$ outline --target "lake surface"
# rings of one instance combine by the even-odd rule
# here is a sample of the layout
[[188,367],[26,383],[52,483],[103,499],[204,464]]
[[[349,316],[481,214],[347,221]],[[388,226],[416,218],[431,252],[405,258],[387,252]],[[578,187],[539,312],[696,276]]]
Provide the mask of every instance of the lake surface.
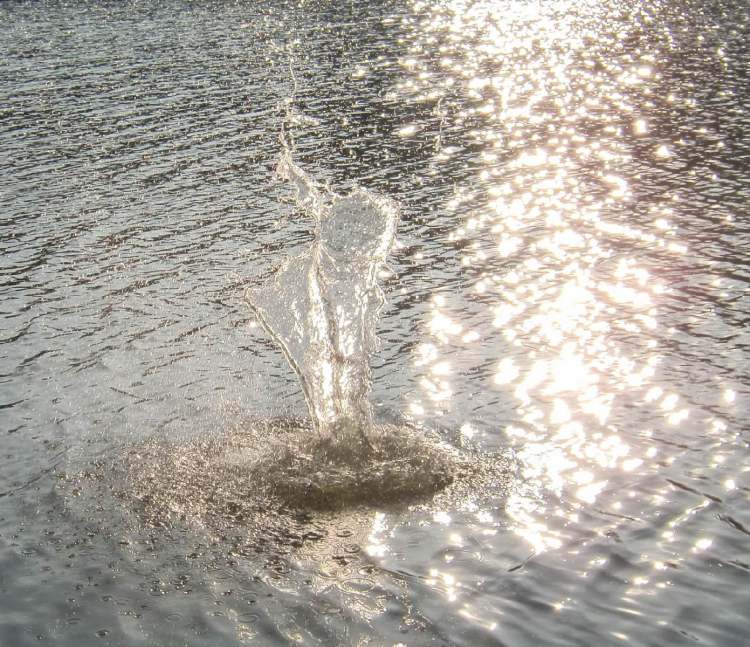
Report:
[[[747,642],[750,601],[750,374],[750,136],[750,11],[745,1],[462,0],[461,1],[2,3],[0,19],[0,645],[360,645],[739,645]],[[398,246],[381,281],[387,300],[377,327],[382,346],[372,361],[376,418],[427,430],[485,467],[483,479],[461,483],[433,498],[323,513],[272,508],[242,496],[241,467],[210,470],[213,439],[237,437],[259,422],[307,413],[296,376],[253,317],[242,295],[285,259],[310,245],[312,228],[275,174],[283,124],[294,138],[294,162],[337,193],[363,187],[399,203]],[[165,507],[145,516],[135,493],[144,482]],[[261,440],[240,443],[237,462],[259,455]]]

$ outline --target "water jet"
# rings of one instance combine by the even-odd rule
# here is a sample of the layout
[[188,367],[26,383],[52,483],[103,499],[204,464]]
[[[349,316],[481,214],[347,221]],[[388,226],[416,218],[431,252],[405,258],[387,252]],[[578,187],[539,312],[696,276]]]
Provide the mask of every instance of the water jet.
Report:
[[[279,444],[272,457],[274,478],[270,479],[270,491],[289,505],[333,509],[355,504],[391,501],[435,492],[453,480],[449,448],[411,425],[375,424],[370,399],[371,383],[370,356],[379,347],[375,329],[384,296],[377,279],[394,242],[399,210],[391,200],[359,188],[343,197],[321,186],[293,161],[289,148],[285,146],[278,165],[278,175],[293,187],[297,205],[314,223],[314,240],[305,251],[284,261],[269,280],[246,291],[246,299],[262,326],[282,352],[299,379],[315,434],[300,433],[292,442]],[[270,474],[268,466],[263,466],[263,474]]]
[[350,437],[357,440],[363,450],[372,450],[373,413],[369,398],[371,383],[369,359],[377,347],[375,324],[384,300],[377,278],[395,238],[398,215],[397,205],[384,197],[359,189],[345,196],[321,189],[292,159],[286,149],[280,157],[278,174],[294,187],[297,203],[313,220],[315,227],[313,243],[301,254],[286,260],[267,283],[247,291],[246,299],[263,327],[281,350],[299,379],[315,430],[321,439]]

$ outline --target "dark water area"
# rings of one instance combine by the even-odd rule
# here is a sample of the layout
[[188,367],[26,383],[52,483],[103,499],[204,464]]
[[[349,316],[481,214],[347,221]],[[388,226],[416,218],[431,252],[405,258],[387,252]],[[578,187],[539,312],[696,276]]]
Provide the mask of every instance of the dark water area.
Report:
[[[560,645],[740,645],[746,642],[750,594],[749,337],[750,151],[748,104],[750,13],[746,2],[452,0],[451,1],[2,3],[0,7],[0,647],[35,645]],[[274,476],[273,448],[305,450],[286,422],[307,413],[298,379],[253,316],[243,295],[312,241],[312,227],[276,174],[282,126],[293,140],[293,160],[316,180],[343,195],[361,186],[399,204],[397,243],[379,280],[386,298],[377,329],[381,345],[371,361],[376,422],[421,431],[455,453],[462,472],[438,495],[320,510],[268,497],[254,486]]]

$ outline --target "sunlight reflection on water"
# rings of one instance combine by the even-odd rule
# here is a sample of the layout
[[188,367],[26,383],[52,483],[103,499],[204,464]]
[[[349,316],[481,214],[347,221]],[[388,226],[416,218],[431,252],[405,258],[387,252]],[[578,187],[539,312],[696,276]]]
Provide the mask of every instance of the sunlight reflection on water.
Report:
[[[476,344],[498,358],[493,376],[483,369],[483,389],[497,389],[515,399],[517,419],[504,425],[504,435],[516,449],[524,481],[504,503],[511,528],[528,543],[534,555],[568,546],[580,515],[594,509],[624,520],[640,495],[622,490],[632,473],[658,472],[677,457],[666,456],[652,439],[684,425],[695,412],[689,395],[665,384],[660,368],[664,352],[676,330],[662,317],[663,302],[675,295],[661,267],[684,262],[690,250],[677,225],[685,208],[679,185],[644,186],[649,167],[679,168],[683,138],[667,139],[653,124],[670,105],[693,106],[693,98],[675,88],[665,95],[661,64],[670,57],[671,38],[650,41],[642,37],[659,8],[644,4],[618,26],[607,6],[597,3],[448,2],[437,6],[416,2],[415,40],[402,63],[407,75],[398,92],[404,101],[433,104],[442,121],[433,159],[436,173],[461,150],[450,142],[450,126],[468,128],[474,178],[454,187],[454,197],[445,205],[459,220],[448,239],[461,250],[461,267],[473,279],[464,296],[444,291],[433,297],[415,363],[424,376],[409,408],[417,418],[449,415],[453,407],[452,366],[470,367],[477,362]],[[466,299],[485,309],[494,330],[467,330],[460,316]],[[433,584],[455,602],[450,575],[431,571]],[[638,428],[627,412],[634,407],[645,408]],[[703,537],[691,552],[710,549],[712,541]],[[653,506],[666,502],[667,491],[653,495]],[[734,402],[734,390],[722,394],[725,403]],[[714,134],[713,146],[720,151],[724,143]],[[461,427],[475,433],[470,418]],[[650,578],[635,578],[640,587]],[[640,218],[627,216],[635,207]],[[710,415],[705,421],[723,425]]]
[[[0,632],[85,645],[106,638],[113,644],[244,644],[250,641],[322,644],[678,644],[683,641],[732,646],[745,627],[748,515],[747,419],[748,383],[747,163],[747,10],[742,2],[452,0],[401,2],[214,3],[200,7],[176,2],[162,5],[4,4],[0,43],[10,82],[0,86],[0,138],[9,158],[2,228],[4,437],[0,497],[7,504],[0,525]],[[389,425],[411,418],[478,463],[511,453],[513,459],[426,502],[315,514],[280,510],[249,496],[234,464],[221,464],[226,487],[210,491],[215,475],[200,442],[243,427],[247,418],[304,413],[304,401],[294,376],[254,323],[240,297],[247,282],[310,244],[309,226],[272,183],[281,112],[288,115],[301,165],[339,194],[359,186],[397,201],[404,215],[390,265],[378,275],[386,297],[372,370],[375,416]],[[131,472],[198,519],[166,529],[135,523],[107,467],[153,434],[159,460]],[[91,490],[52,482],[94,456],[100,470],[81,470]],[[238,463],[267,445],[264,439],[232,455]],[[29,615],[29,599],[41,618],[60,618],[56,629]]]
[[[506,434],[519,447],[525,476],[537,485],[529,492],[513,494],[506,508],[536,553],[561,543],[546,527],[542,491],[549,488],[559,495],[570,488],[584,504],[594,504],[613,469],[633,470],[642,460],[608,419],[619,398],[633,399],[648,389],[659,359],[650,333],[658,328],[658,297],[665,289],[634,256],[616,246],[617,240],[636,240],[684,254],[658,217],[670,211],[673,200],[667,194],[651,203],[655,224],[650,230],[613,221],[607,215],[633,199],[627,178],[632,170],[631,139],[647,134],[646,120],[638,113],[659,80],[655,52],[626,52],[605,62],[591,49],[607,47],[607,19],[596,2],[570,12],[569,3],[455,3],[425,9],[419,36],[404,64],[410,73],[401,90],[408,99],[420,101],[443,88],[465,87],[464,106],[453,99],[456,120],[475,118],[473,139],[484,144],[473,184],[458,188],[449,208],[461,211],[463,222],[449,237],[463,244],[462,264],[477,277],[473,288],[492,313],[497,342],[507,347],[492,381],[518,400],[519,423],[507,426]],[[445,357],[454,355],[453,338],[469,344],[479,338],[462,336],[463,327],[444,310],[445,297],[436,296],[428,329],[433,341],[422,345],[417,363],[429,371],[422,381],[423,396],[410,404],[413,413],[425,411],[425,403],[449,405],[451,394]],[[660,404],[674,425],[689,414],[669,399]],[[638,339],[624,348],[616,336],[621,331]],[[655,153],[659,159],[670,156],[665,143]],[[428,56],[439,42],[440,59]],[[442,110],[452,101],[441,95]],[[624,130],[623,119],[635,125]],[[502,165],[493,149],[505,157]]]

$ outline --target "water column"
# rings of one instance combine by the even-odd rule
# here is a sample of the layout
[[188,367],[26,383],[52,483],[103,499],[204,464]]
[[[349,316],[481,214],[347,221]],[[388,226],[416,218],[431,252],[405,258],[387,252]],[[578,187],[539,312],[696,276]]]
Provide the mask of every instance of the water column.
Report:
[[360,188],[343,197],[320,187],[292,160],[288,149],[280,157],[278,174],[293,186],[297,204],[315,223],[314,239],[309,248],[300,255],[287,259],[267,282],[246,292],[246,299],[264,328],[279,347],[298,376],[316,429],[321,436],[353,437],[368,447],[373,425],[372,407],[369,398],[371,388],[370,357],[377,347],[375,327],[384,298],[376,278],[393,243],[398,219],[398,210],[391,201]]

